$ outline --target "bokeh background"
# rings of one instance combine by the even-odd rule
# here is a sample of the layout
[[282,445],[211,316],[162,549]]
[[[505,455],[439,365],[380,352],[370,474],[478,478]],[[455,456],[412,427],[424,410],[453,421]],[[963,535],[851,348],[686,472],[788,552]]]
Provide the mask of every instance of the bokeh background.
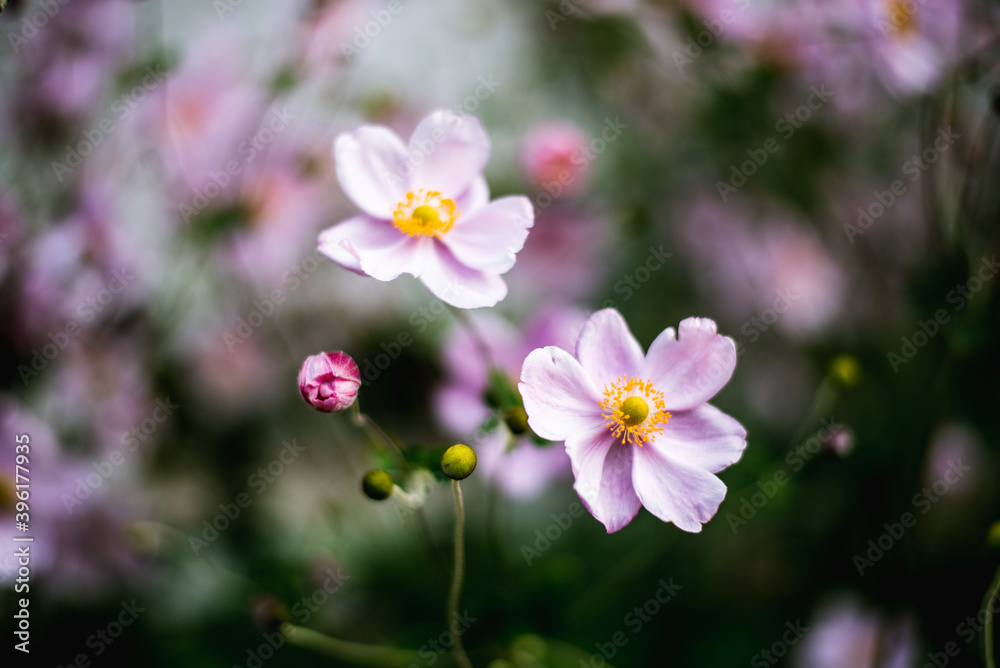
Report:
[[[444,447],[460,440],[476,447],[485,466],[466,482],[468,568],[462,606],[472,619],[463,638],[476,666],[784,666],[850,668],[984,665],[986,597],[1000,562],[998,465],[1000,348],[998,4],[988,0],[676,0],[205,1],[12,0],[0,17],[0,424],[0,523],[4,638],[16,665],[230,666],[453,665],[451,655],[427,649],[444,631],[454,507],[442,478],[425,486],[427,502],[419,514],[360,493],[363,472],[395,461],[345,415],[319,415],[300,400],[294,379],[304,357],[322,350],[347,350],[366,376],[359,405],[433,472]],[[494,197],[523,192],[534,202],[537,220],[498,307],[470,315],[515,380],[521,359],[535,346],[569,340],[588,312],[618,307],[643,345],[687,316],[711,317],[739,346],[737,372],[713,403],[747,426],[749,444],[741,461],[721,474],[728,496],[701,534],[686,534],[644,512],[613,536],[578,507],[564,453],[528,443],[506,456],[507,424],[488,418],[490,396],[473,379],[478,352],[450,312],[409,276],[387,284],[350,274],[316,253],[316,234],[355,212],[338,185],[330,147],[335,136],[367,122],[388,125],[405,138],[424,115],[439,107],[479,116],[494,146],[486,172]],[[31,438],[31,655],[13,652],[14,578],[14,435]],[[424,651],[416,662],[342,662],[293,645],[262,652],[279,616],[339,639]]]

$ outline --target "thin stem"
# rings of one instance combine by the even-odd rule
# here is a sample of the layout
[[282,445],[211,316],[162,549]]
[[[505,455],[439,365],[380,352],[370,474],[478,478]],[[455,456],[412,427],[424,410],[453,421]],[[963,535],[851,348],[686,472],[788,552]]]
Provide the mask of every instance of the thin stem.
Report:
[[366,430],[370,436],[377,438],[389,446],[390,449],[394,451],[406,469],[410,468],[402,448],[368,415],[360,411],[359,400],[356,399],[351,408],[351,418],[353,423],[357,426]]
[[999,568],[988,591],[983,605],[986,615],[984,633],[984,651],[987,668],[996,668],[996,663],[994,657],[993,623],[994,611],[994,599],[1000,595],[1000,570]]
[[290,644],[299,646],[347,663],[374,668],[404,668],[418,661],[420,657],[416,651],[385,646],[365,644],[336,639],[311,629],[289,623],[283,623],[280,631]]
[[453,480],[452,485],[454,493],[456,508],[456,520],[454,542],[454,573],[448,603],[448,618],[449,628],[454,640],[454,651],[456,660],[462,668],[472,668],[472,665],[464,649],[461,639],[461,630],[458,617],[458,609],[460,596],[464,575],[464,509],[462,493],[458,480]]
[[492,354],[487,343],[478,330],[465,311],[448,305],[450,310],[457,321],[466,331],[470,336],[488,368],[491,369],[497,368],[493,361]]

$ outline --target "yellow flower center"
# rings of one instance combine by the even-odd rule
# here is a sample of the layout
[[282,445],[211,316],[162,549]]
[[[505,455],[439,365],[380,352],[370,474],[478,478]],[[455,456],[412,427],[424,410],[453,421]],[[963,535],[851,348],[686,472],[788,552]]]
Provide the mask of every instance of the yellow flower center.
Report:
[[442,197],[440,192],[419,189],[407,193],[405,200],[399,203],[393,215],[393,223],[401,231],[411,236],[416,235],[432,236],[440,238],[451,228],[460,214],[454,201]]
[[887,4],[887,10],[892,28],[894,32],[898,32],[903,37],[909,37],[913,35],[917,32],[918,28],[916,13],[917,9],[915,4],[909,4],[902,0],[889,0]]
[[605,386],[604,399],[600,404],[603,410],[602,415],[606,421],[606,425],[616,439],[620,438],[623,444],[632,443],[640,446],[649,441],[657,434],[662,432],[664,426],[672,415],[665,410],[663,393],[654,388],[651,381],[624,376]]

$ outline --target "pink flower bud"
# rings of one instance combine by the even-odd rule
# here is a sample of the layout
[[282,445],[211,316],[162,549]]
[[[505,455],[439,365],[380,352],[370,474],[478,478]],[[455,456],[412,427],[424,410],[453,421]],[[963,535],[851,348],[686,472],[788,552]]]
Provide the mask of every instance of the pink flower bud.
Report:
[[527,176],[534,186],[547,191],[553,198],[578,192],[584,184],[583,173],[586,168],[586,161],[588,137],[576,126],[567,122],[554,122],[535,127],[526,137],[522,149],[522,161]]
[[350,356],[341,351],[322,353],[308,357],[304,362],[298,376],[299,389],[304,400],[317,410],[323,412],[338,412],[349,408],[355,401],[360,384],[360,375],[358,366]]

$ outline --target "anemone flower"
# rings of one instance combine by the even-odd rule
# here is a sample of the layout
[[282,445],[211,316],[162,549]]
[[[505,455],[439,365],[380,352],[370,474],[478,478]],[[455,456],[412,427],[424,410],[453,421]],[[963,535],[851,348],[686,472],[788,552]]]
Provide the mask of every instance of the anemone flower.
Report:
[[565,442],[575,476],[575,488],[587,509],[613,533],[633,520],[641,504],[660,519],[689,532],[697,532],[715,515],[727,489],[715,474],[739,460],[746,445],[746,430],[735,420],[707,403],[728,381],[734,371],[737,353],[732,339],[719,335],[713,320],[691,317],[680,322],[678,338],[673,328],[665,329],[653,342],[646,357],[621,316],[615,309],[605,309],[590,316],[577,339],[575,356],[554,346],[534,350],[525,360],[519,385],[530,427],[543,438]]
[[326,230],[319,237],[319,250],[346,269],[386,282],[406,272],[418,278],[441,300],[461,309],[493,306],[506,296],[508,286],[500,276],[511,269],[533,223],[533,210],[526,196],[509,196],[489,202],[489,190],[481,173],[489,157],[490,143],[477,118],[436,110],[417,126],[407,148],[392,130],[379,126],[365,126],[335,139],[334,152],[339,182],[346,194],[363,213]]

